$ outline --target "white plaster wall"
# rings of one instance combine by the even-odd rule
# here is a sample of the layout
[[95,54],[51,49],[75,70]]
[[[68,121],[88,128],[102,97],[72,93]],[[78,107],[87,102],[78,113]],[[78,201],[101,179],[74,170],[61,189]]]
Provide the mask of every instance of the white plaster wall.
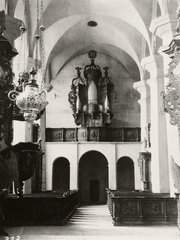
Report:
[[32,140],[32,125],[30,124],[25,121],[13,121],[13,140],[12,145],[14,145],[20,142],[31,142]]
[[52,190],[52,166],[55,159],[59,157],[64,157],[68,159],[70,163],[70,189],[77,189],[78,172],[77,147],[78,143],[46,143],[45,150],[46,148],[46,190]]
[[109,183],[109,189],[116,189],[116,166],[117,162],[120,157],[127,156],[131,158],[134,162],[135,176],[135,189],[141,189],[142,185],[140,179],[140,174],[138,165],[137,160],[139,156],[141,145],[140,143],[115,143],[97,142],[99,143],[93,142],[69,143],[54,142],[52,143],[46,143],[46,190],[52,190],[52,166],[55,159],[59,157],[64,157],[68,159],[70,163],[70,189],[78,189],[78,165],[80,160],[83,155],[89,151],[97,151],[103,154],[106,158],[108,162],[108,166],[109,172],[108,171]]
[[[139,93],[133,88],[134,81],[126,69],[116,60],[105,55],[98,53],[97,57],[95,60],[95,64],[99,65],[102,71],[102,76],[104,76],[104,72],[103,67],[107,66],[111,68],[107,71],[109,72],[109,76],[114,84],[117,94],[117,100],[116,107],[114,111],[114,118],[113,116],[111,127],[140,127],[140,107],[138,101],[139,97]],[[70,91],[70,87],[73,79],[77,77],[77,71],[74,69],[79,66],[79,67],[83,68],[81,71],[81,75],[83,78],[83,72],[85,66],[90,64],[90,60],[87,54],[84,54],[72,60],[56,75],[54,73],[53,62],[52,65],[52,74],[54,77],[51,81],[53,88],[49,94],[47,99],[49,103],[46,109],[46,127],[53,128],[65,128],[76,127],[72,114],[72,110],[68,101],[68,95]],[[131,91],[135,92],[136,94],[134,99],[131,99],[130,94]]]

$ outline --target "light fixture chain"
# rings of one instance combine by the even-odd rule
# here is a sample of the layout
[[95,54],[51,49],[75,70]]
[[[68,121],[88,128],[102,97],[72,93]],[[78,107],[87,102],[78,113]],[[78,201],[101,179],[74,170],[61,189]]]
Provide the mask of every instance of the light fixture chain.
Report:
[[[17,66],[17,72],[19,72],[20,64],[22,50],[23,40],[23,35],[26,30],[25,24],[26,18],[26,6],[27,8],[26,0],[23,0],[23,15],[22,24],[20,28],[21,32],[20,39],[19,56]],[[24,59],[24,69],[25,67],[25,57]]]
[[45,30],[43,23],[43,0],[41,0],[41,19],[40,34],[40,38],[41,54],[41,66],[42,64],[41,68],[42,78],[41,86],[42,90],[44,88],[45,78],[45,66],[44,51],[44,28]]
[[17,66],[17,73],[19,73],[20,62],[22,49],[23,37],[23,31],[21,31],[20,42],[19,55]]
[[[26,30],[26,26],[25,28],[26,24],[26,14],[27,10],[26,12],[27,5],[26,0],[23,1],[24,7],[23,22],[24,27],[24,31],[23,34]],[[26,54],[26,50],[25,39],[24,41],[24,50],[23,48],[24,54],[24,60],[23,58],[24,63],[24,67],[23,71],[25,72],[25,68],[26,64],[25,65]]]
[[39,0],[37,0],[37,24],[36,37],[35,35],[36,40],[36,44],[35,57],[35,70],[38,71],[38,48],[39,40],[38,42],[39,38]]

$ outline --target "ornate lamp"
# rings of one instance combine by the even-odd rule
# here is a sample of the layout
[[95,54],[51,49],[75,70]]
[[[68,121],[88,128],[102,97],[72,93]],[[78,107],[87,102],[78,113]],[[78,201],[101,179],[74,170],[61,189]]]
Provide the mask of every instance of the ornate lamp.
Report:
[[24,91],[20,92],[13,90],[10,92],[9,92],[8,96],[12,101],[16,100],[16,104],[23,114],[24,116],[25,121],[32,123],[37,119],[39,113],[45,108],[48,103],[46,100],[47,94],[47,92],[44,88],[43,90],[39,89],[39,87],[35,79],[34,78],[35,73],[36,75],[36,71],[33,69],[30,73],[32,77],[26,82],[25,83],[23,87],[24,89]]
[[[15,86],[15,89],[9,92],[8,96],[10,100],[15,101],[16,101],[16,106],[20,109],[20,113],[24,115],[24,120],[30,123],[32,123],[41,116],[41,115],[44,111],[45,108],[48,103],[46,100],[47,95],[47,91],[44,88],[44,81],[45,77],[44,68],[44,51],[43,53],[44,48],[43,33],[45,28],[44,27],[42,23],[43,19],[42,17],[43,13],[42,11],[41,14],[41,24],[39,27],[39,1],[37,1],[37,32],[35,36],[36,42],[36,50],[35,69],[31,69],[30,74],[29,73],[24,71],[19,74],[18,86]],[[37,75],[38,67],[38,46],[39,42],[41,45],[41,63],[42,77],[41,86],[39,86],[36,79],[35,78],[36,73]],[[21,28],[20,26],[21,32],[21,37],[26,30],[25,25],[23,22]],[[26,1],[24,1],[24,9],[27,9],[26,8]],[[41,1],[41,12],[43,8],[42,4],[43,4],[42,0]],[[39,28],[40,30],[40,36],[39,33]],[[25,14],[25,10],[24,11],[24,16]]]

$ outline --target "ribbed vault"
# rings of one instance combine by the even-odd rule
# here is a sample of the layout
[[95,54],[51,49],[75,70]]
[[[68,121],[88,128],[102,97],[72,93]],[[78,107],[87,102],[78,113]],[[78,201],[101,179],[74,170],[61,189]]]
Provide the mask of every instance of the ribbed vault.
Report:
[[[86,0],[63,0],[59,1],[55,0],[43,0],[43,6],[44,10],[43,21],[45,28],[45,60],[46,70],[54,63],[55,58],[59,64],[52,76],[56,76],[62,68],[74,58],[93,49],[102,54],[104,54],[117,60],[127,69],[131,76],[137,79],[141,74],[141,67],[140,62],[143,57],[151,55],[152,51],[151,43],[152,39],[149,29],[151,21],[154,17],[160,16],[168,11],[170,14],[177,9],[178,0],[172,0],[173,4],[168,4],[168,1],[159,0],[155,1],[149,0],[145,0],[141,1],[137,0]],[[33,57],[35,45],[34,37],[36,33],[37,22],[36,5],[36,1],[27,0],[27,5],[26,22],[28,30],[28,56]],[[0,2],[0,6],[7,9],[7,13],[20,20],[23,19],[23,0],[14,0],[6,6],[5,1]],[[95,21],[98,26],[92,27],[87,25],[89,21]]]

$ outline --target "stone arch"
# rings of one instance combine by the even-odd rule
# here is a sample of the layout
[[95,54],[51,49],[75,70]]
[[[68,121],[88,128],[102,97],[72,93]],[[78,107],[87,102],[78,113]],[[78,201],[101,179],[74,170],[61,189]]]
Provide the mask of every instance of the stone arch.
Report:
[[59,157],[55,159],[53,163],[52,176],[52,190],[55,191],[68,191],[70,188],[70,165],[69,160],[63,157]]
[[117,189],[130,190],[134,190],[135,188],[134,171],[134,163],[133,161],[130,157],[124,156],[120,158],[117,163]]
[[79,164],[79,184],[80,202],[83,203],[105,203],[106,201],[106,189],[108,186],[108,162],[106,158],[101,152],[95,151],[89,151],[85,153],[84,153],[80,159]]

